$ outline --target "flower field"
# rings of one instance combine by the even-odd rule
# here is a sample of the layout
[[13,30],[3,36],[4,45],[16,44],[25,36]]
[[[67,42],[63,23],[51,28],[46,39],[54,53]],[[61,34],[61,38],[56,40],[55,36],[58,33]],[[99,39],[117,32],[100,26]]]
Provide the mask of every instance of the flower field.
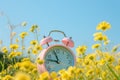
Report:
[[[10,30],[10,45],[8,46],[3,46],[4,43],[3,43],[1,39],[0,43],[0,80],[120,80],[120,54],[118,51],[118,47],[119,49],[120,45],[116,45],[109,49],[108,46],[110,43],[110,41],[106,33],[111,27],[111,26],[108,22],[104,21],[98,24],[96,28],[96,33],[93,33],[94,41],[96,43],[92,45],[91,48],[93,52],[92,51],[89,55],[86,51],[87,50],[87,46],[85,45],[81,45],[76,48],[76,64],[75,66],[71,66],[67,69],[63,69],[57,72],[53,72],[49,73],[48,72],[40,73],[37,71],[37,65],[35,64],[40,64],[40,65],[44,63],[44,61],[39,59],[34,59],[30,56],[35,56],[35,58],[36,58],[43,48],[42,47],[39,43],[38,36],[39,38],[39,26],[35,25],[32,25],[29,31],[29,32],[22,32],[19,34],[19,40],[18,38],[14,39],[14,36],[17,35],[13,30],[14,29],[11,25]],[[30,44],[28,48],[24,44],[27,38],[27,34],[28,36],[29,34],[30,33],[34,34],[35,38],[29,42]],[[21,26],[25,27],[28,24],[25,22],[23,22]]]

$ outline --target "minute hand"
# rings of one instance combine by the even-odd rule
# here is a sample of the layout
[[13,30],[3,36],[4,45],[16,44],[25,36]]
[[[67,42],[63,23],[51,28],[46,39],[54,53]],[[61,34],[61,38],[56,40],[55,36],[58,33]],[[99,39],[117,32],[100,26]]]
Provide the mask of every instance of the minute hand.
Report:
[[57,64],[57,60],[47,59],[49,61],[56,62]]
[[55,51],[54,50],[54,54],[58,62],[58,60],[59,60],[57,55]]

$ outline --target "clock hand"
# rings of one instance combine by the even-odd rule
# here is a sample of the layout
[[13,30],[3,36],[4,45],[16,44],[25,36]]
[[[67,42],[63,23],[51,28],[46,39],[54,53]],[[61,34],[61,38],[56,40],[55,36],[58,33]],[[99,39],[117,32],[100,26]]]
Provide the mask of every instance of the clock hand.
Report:
[[54,54],[57,60],[58,61],[59,61],[58,57],[54,49]]
[[47,59],[49,61],[58,63],[58,61],[57,60]]

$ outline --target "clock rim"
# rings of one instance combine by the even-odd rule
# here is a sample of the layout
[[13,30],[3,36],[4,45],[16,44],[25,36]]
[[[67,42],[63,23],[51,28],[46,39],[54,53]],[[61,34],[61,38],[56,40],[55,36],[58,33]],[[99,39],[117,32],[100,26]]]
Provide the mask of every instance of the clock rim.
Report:
[[[65,48],[71,52],[69,53],[73,56],[74,60],[74,67],[76,64],[76,57],[73,51],[67,46],[59,44],[55,44],[55,45],[50,46],[47,48],[42,50],[39,56],[37,57],[41,59],[41,60],[45,60],[45,56],[46,56],[48,51],[52,48],[56,46],[64,47]],[[37,65],[38,69],[40,73],[47,72],[45,71],[49,72],[46,67],[45,63],[41,64],[42,65],[38,64]]]

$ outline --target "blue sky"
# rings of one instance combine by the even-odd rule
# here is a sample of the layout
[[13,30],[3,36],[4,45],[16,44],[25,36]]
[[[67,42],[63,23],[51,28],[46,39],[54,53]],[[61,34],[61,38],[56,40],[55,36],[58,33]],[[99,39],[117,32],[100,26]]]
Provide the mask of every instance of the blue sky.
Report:
[[[36,24],[40,26],[40,30],[41,30],[39,39],[41,39],[43,35],[48,35],[49,31],[56,29],[59,30],[63,31],[68,35],[66,36],[72,37],[75,43],[75,47],[73,48],[73,52],[77,46],[82,45],[87,45],[89,49],[88,48],[88,52],[92,51],[90,46],[94,43],[92,34],[96,32],[96,27],[98,23],[102,21],[106,21],[110,23],[112,27],[109,31],[106,32],[111,41],[111,44],[119,44],[120,42],[119,34],[120,34],[120,10],[120,1],[118,0],[33,0],[0,0],[0,12],[3,12],[8,15],[12,24],[18,24],[24,21],[25,21],[29,24],[25,27],[27,28],[17,28],[14,30],[18,33],[22,32],[23,31],[28,31],[28,29],[32,26],[30,25]],[[0,17],[0,39],[2,39],[3,40],[5,45],[6,45],[10,42],[8,40],[9,38],[8,33],[9,35],[7,24],[7,19],[4,17]],[[56,34],[58,35],[52,37],[57,38],[59,38],[56,36],[62,36],[60,39],[63,37],[61,34]]]

